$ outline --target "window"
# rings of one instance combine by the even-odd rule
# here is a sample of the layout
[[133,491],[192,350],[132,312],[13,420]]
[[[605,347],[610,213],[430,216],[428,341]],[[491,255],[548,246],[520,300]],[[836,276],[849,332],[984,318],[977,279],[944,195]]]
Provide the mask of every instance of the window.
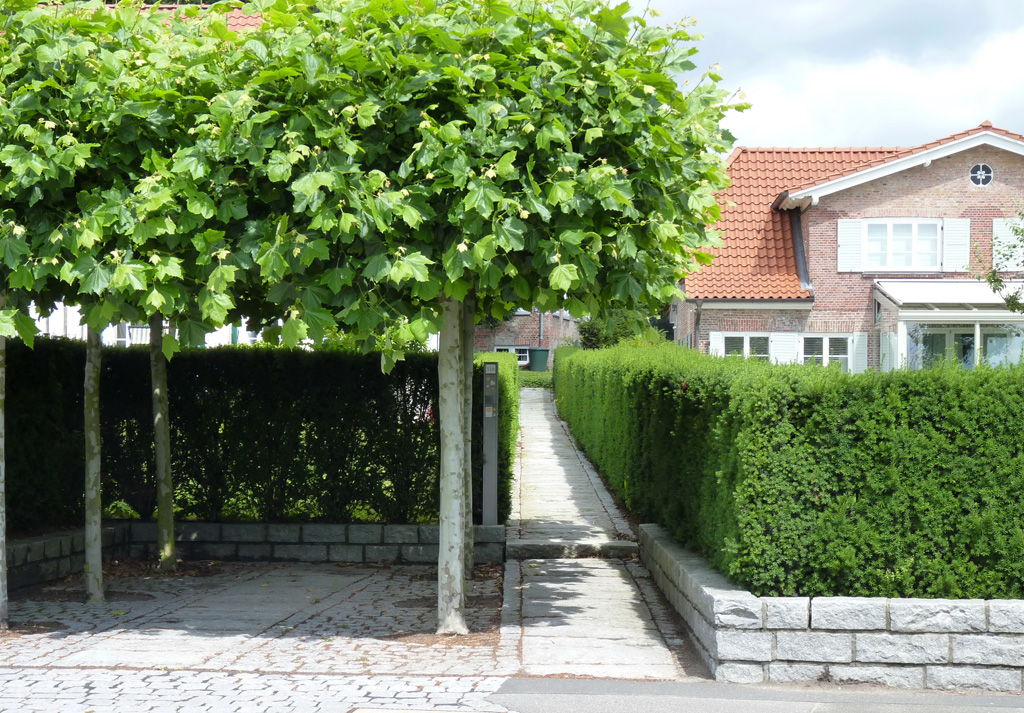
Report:
[[770,340],[769,336],[742,335],[724,336],[724,355],[729,356],[738,356],[763,361],[768,361]]
[[826,336],[804,336],[803,341],[802,363],[807,364],[818,364],[823,365],[838,364],[840,369],[845,373],[850,371],[850,353],[848,337]]
[[941,248],[940,243],[940,219],[900,219],[896,220],[864,220],[864,258],[863,263],[865,271],[895,271],[900,272],[923,271],[938,271],[940,267]]
[[525,346],[494,346],[494,352],[514,353],[517,357],[517,361],[520,366],[525,365],[529,363],[529,347]]

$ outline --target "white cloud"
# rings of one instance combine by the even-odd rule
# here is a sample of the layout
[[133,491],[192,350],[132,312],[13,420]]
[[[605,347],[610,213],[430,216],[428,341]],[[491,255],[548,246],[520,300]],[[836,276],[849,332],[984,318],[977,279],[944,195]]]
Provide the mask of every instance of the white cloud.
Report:
[[975,44],[973,51],[955,61],[925,62],[881,53],[859,61],[817,62],[807,59],[782,59],[740,82],[754,108],[742,114],[732,116],[724,123],[736,136],[739,145],[819,146],[916,145],[974,126],[987,119],[1000,128],[1024,132],[1024,28],[991,36]]

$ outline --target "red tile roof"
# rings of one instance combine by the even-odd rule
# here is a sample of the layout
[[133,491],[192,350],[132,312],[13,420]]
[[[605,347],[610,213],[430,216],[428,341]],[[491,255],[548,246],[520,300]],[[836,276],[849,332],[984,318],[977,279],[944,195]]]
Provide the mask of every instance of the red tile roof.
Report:
[[713,263],[687,278],[683,287],[689,298],[757,300],[762,299],[804,299],[812,296],[810,291],[801,288],[796,266],[791,226],[788,216],[772,209],[772,203],[784,192],[795,192],[941,146],[983,132],[990,132],[1024,142],[1024,135],[997,128],[986,121],[976,127],[914,147],[838,148],[737,148],[729,158],[727,168],[733,184],[720,196],[723,202],[722,218],[713,228],[722,232],[723,247],[711,251],[715,256]]
[[712,227],[722,232],[723,247],[711,250],[715,257],[713,263],[685,279],[684,289],[689,298],[759,299],[810,299],[811,293],[800,286],[789,216],[772,209],[772,204],[781,192],[794,185],[815,181],[853,167],[862,166],[899,152],[900,148],[740,148],[736,149],[728,160],[728,170],[732,183],[721,196],[723,207],[721,220]]

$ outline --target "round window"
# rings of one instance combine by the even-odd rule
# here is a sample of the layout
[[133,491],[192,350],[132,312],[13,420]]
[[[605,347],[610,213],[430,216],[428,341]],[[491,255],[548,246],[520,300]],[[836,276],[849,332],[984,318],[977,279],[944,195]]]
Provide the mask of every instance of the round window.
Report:
[[993,178],[993,171],[991,167],[986,164],[976,164],[971,168],[969,173],[971,182],[978,186],[986,186],[990,184]]

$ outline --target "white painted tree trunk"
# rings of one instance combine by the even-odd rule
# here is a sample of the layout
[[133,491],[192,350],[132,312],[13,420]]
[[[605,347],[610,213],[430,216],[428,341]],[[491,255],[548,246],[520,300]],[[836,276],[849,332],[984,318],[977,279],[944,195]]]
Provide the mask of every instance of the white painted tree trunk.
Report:
[[473,523],[472,449],[474,351],[474,327],[476,303],[475,296],[470,292],[463,304],[462,342],[464,395],[463,400],[464,435],[464,471],[465,475],[464,490],[465,543],[464,566],[464,574],[467,580],[472,580],[473,571],[475,543]]
[[[9,612],[7,579],[6,536],[6,508],[5,485],[6,474],[5,423],[6,373],[6,337],[0,337],[0,631],[7,629]],[[6,294],[0,294],[0,309],[6,306]]]
[[462,337],[463,309],[461,303],[444,296],[442,303],[444,321],[439,340],[438,372],[439,376],[439,409],[441,436],[439,563],[438,572],[438,634],[468,634],[464,616],[465,591],[464,570],[465,529],[464,490],[465,481],[464,466],[463,370]]
[[157,496],[157,524],[158,570],[169,571],[176,569],[176,552],[174,534],[174,504],[173,485],[170,463],[169,404],[167,388],[166,358],[163,353],[163,321],[160,315],[154,315],[150,320],[150,357]]
[[104,601],[104,590],[102,563],[102,529],[100,396],[101,348],[100,333],[89,327],[87,334],[84,388],[85,484],[85,563],[84,567],[86,594],[89,601]]

